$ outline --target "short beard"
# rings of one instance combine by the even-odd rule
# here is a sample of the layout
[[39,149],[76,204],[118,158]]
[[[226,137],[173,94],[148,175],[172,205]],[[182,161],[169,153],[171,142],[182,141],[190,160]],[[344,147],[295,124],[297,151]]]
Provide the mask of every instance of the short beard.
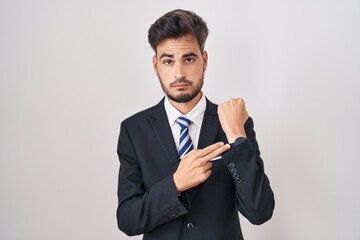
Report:
[[[167,96],[170,99],[175,102],[180,103],[185,103],[189,102],[195,98],[200,92],[202,88],[203,84],[204,77],[204,73],[203,72],[201,79],[200,84],[196,86],[195,87],[194,91],[189,93],[183,92],[185,93],[180,93],[177,95],[171,95],[169,91],[164,87],[163,82],[160,77],[158,74],[159,81],[160,79],[161,86],[164,92]],[[190,85],[191,87],[193,84],[194,83],[188,80],[183,77],[183,78],[177,80],[173,82],[169,85],[169,88],[172,88],[173,85],[180,83],[186,83]]]

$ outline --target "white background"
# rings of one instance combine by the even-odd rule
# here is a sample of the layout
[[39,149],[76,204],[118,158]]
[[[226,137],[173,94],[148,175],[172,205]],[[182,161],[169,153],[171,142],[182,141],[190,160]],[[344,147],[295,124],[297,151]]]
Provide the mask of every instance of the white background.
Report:
[[192,9],[207,21],[210,32],[206,48],[209,54],[209,66],[206,74],[204,92],[211,101],[220,103],[232,97],[244,97],[250,114],[254,119],[256,132],[266,170],[275,194],[276,206],[273,218],[262,226],[252,226],[246,219],[241,218],[244,236],[248,240],[277,239],[294,240],[337,239],[360,240],[360,179],[359,175],[360,119],[360,2],[356,0],[252,1],[125,1],[105,0],[101,1],[83,0],[0,0],[0,195],[0,240],[140,239],[140,237],[128,238],[117,229],[116,220],[118,163],[116,149],[120,122],[127,117],[159,102],[163,94],[151,64],[152,51],[147,41],[147,30],[154,21],[166,12],[177,8]]

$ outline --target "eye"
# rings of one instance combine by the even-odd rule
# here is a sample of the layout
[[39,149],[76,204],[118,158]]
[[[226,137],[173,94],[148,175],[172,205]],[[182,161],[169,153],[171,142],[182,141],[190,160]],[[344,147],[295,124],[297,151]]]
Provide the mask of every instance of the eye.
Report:
[[171,65],[173,62],[173,60],[169,59],[167,59],[162,62],[166,65]]
[[192,58],[186,58],[185,61],[187,63],[191,63],[195,60]]

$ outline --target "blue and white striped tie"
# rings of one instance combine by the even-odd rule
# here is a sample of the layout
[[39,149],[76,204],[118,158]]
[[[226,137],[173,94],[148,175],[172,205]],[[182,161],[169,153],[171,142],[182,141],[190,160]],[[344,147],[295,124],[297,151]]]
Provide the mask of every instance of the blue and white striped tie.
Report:
[[192,141],[189,135],[189,126],[191,123],[191,121],[185,117],[180,117],[176,120],[179,125],[181,129],[180,131],[179,150],[179,156],[181,160],[188,152],[190,152],[193,148],[193,146]]

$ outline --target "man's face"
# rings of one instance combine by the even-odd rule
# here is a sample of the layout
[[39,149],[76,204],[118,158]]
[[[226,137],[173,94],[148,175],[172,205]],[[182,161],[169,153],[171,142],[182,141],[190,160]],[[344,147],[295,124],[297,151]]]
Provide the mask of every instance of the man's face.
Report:
[[176,102],[188,102],[198,96],[201,90],[203,84],[204,74],[207,64],[207,51],[201,52],[197,39],[190,35],[175,39],[164,39],[157,47],[157,53],[153,58],[154,69],[159,78],[161,86],[166,95],[172,100]]

